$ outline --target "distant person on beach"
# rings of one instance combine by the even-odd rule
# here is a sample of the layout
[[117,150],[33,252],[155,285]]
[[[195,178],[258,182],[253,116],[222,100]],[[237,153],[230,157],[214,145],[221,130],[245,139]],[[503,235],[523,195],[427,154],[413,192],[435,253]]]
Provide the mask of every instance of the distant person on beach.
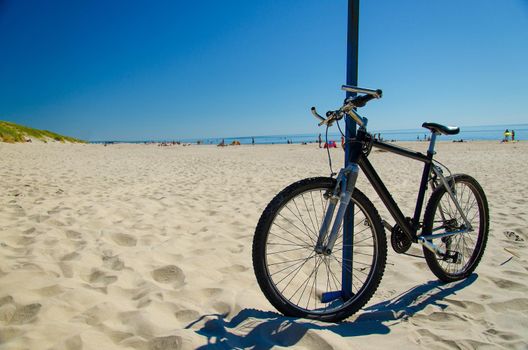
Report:
[[322,141],[321,132],[318,137],[318,140],[319,148],[322,148]]
[[341,136],[341,146],[344,150],[345,148],[345,137],[343,136]]
[[509,140],[509,138],[511,134],[509,130],[507,128],[504,132],[504,137],[503,142],[508,142]]
[[255,140],[253,136],[252,139],[252,145],[255,145]]
[[515,141],[515,133],[513,129],[512,128],[511,135],[511,140],[514,141]]

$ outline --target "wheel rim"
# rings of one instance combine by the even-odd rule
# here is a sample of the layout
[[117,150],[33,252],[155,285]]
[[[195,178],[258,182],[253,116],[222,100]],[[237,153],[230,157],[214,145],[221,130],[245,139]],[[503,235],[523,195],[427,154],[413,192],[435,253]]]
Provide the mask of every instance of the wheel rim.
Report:
[[341,226],[332,254],[327,256],[315,253],[314,249],[320,225],[325,214],[328,202],[325,197],[328,188],[317,188],[304,191],[294,196],[279,209],[269,228],[266,244],[265,261],[268,277],[274,289],[289,305],[302,312],[318,314],[332,313],[348,306],[360,297],[373,277],[377,260],[377,243],[373,224],[365,209],[355,201],[353,258],[352,265],[345,263],[345,271],[352,272],[352,298],[345,301],[341,297],[328,302],[321,301],[322,295],[341,290],[341,282],[343,270],[343,238]]
[[[438,264],[443,271],[449,275],[461,275],[471,268],[480,251],[480,234],[485,225],[482,213],[483,209],[477,189],[470,182],[458,181],[454,183],[456,196],[465,215],[472,226],[472,231],[453,236],[435,240],[435,244],[446,250],[454,251],[459,253],[460,257],[459,261],[455,262],[446,261],[439,257],[436,257]],[[456,208],[454,203],[448,193],[444,192],[438,203],[435,213],[432,230],[433,233],[440,231],[461,229],[459,228],[464,222],[460,213]]]

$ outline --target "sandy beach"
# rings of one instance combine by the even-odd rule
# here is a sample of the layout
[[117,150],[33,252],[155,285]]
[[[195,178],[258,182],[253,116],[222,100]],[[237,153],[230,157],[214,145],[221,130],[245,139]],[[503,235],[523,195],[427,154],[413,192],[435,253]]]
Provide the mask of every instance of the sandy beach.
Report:
[[[528,348],[528,261],[526,253],[528,238],[528,143],[469,142],[465,143],[439,142],[437,159],[457,173],[468,173],[478,180],[488,196],[491,219],[488,245],[476,273],[462,282],[440,284],[425,264],[420,247],[411,248],[414,258],[389,251],[385,275],[377,292],[365,308],[343,323],[331,324],[283,317],[270,305],[258,287],[252,268],[251,247],[254,230],[262,210],[278,191],[294,181],[311,176],[329,175],[326,153],[315,145],[289,145],[160,147],[152,145],[0,144],[0,349],[179,349],[210,348],[381,349],[524,349]],[[371,160],[404,212],[412,214],[420,178],[421,164],[385,152],[373,151]],[[370,196],[384,218],[390,218],[363,176],[357,186]],[[332,149],[335,170],[343,163],[343,151]],[[424,152],[426,142],[397,143]]]

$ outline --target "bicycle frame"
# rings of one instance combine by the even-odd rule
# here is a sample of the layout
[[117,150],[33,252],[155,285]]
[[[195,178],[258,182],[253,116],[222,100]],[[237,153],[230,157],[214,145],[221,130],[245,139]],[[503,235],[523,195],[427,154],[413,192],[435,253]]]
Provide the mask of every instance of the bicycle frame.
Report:
[[400,227],[405,235],[413,242],[417,242],[417,234],[419,227],[420,218],[425,197],[425,193],[432,165],[434,150],[434,139],[433,137],[427,155],[383,142],[376,140],[372,140],[372,147],[377,148],[409,158],[423,162],[424,166],[420,183],[417,200],[412,220],[409,222],[404,215],[370,162],[363,152],[360,152],[357,162],[360,167],[393,218]]
[[[320,231],[316,248],[317,253],[330,254],[336,239],[340,223],[345,214],[345,210],[349,203],[359,171],[358,166],[363,172],[395,221],[410,241],[415,243],[419,242],[435,253],[442,255],[447,253],[430,241],[434,239],[468,232],[472,228],[457,200],[456,195],[449,185],[439,168],[433,164],[434,148],[437,134],[433,132],[427,154],[414,151],[374,139],[364,130],[360,128],[355,139],[352,140],[354,150],[350,153],[356,156],[351,157],[349,167],[341,169],[337,179],[338,184],[332,195],[327,213]],[[425,163],[424,164],[418,195],[413,217],[410,221],[406,218],[363,151],[365,145],[383,150]],[[466,229],[419,237],[420,221],[425,195],[431,172],[435,174],[447,191],[461,215],[466,225]],[[324,244],[336,205],[340,199],[341,202],[332,228],[326,246]],[[434,190],[434,184],[430,185]]]

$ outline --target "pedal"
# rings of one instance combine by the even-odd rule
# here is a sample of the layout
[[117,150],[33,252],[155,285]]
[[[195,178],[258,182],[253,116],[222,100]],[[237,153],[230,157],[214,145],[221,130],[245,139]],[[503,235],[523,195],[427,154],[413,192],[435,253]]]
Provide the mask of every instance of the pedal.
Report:
[[442,259],[444,261],[445,261],[449,263],[453,263],[460,264],[462,259],[461,260],[461,255],[459,252],[450,250],[447,250]]

